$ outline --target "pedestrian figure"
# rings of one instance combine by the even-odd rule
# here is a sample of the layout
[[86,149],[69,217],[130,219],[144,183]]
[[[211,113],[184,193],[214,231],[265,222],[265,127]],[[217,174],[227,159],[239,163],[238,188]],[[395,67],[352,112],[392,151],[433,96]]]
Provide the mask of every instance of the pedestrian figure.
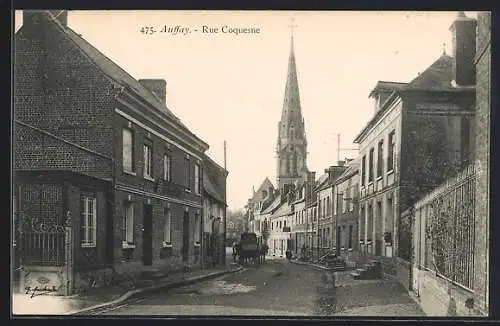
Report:
[[237,250],[237,244],[235,240],[232,245],[232,250],[233,262],[236,262]]

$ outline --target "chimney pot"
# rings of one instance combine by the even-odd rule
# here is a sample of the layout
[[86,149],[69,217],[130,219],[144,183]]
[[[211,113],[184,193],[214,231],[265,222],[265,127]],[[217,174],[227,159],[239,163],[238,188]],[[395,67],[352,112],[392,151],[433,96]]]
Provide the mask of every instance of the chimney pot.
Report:
[[473,18],[466,17],[463,12],[459,12],[455,20],[450,27],[452,34],[453,59],[452,78],[457,86],[473,86],[476,82],[476,74],[474,62],[476,47],[476,29],[477,21]]
[[138,79],[139,83],[146,88],[155,95],[159,99],[162,104],[166,105],[166,81],[163,79]]

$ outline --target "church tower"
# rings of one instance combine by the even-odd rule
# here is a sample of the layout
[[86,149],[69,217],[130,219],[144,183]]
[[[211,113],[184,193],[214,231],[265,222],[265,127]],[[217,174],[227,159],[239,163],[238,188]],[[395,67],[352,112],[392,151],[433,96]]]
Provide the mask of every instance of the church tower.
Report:
[[307,175],[308,171],[306,163],[307,153],[307,143],[303,116],[302,118],[297,74],[294,50],[293,27],[292,25],[291,46],[288,64],[288,69],[285,90],[284,101],[282,110],[281,119],[278,124],[278,137],[276,150],[277,154],[277,185],[279,190],[283,193],[287,192],[288,185],[292,184],[296,185],[300,185],[307,180]]

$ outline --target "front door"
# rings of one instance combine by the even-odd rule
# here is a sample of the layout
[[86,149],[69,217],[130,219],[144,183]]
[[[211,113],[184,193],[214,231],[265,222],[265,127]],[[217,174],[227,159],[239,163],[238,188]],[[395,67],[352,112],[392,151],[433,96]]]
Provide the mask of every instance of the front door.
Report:
[[152,266],[152,209],[152,205],[144,205],[143,220],[143,255],[142,257],[143,265],[148,266]]
[[340,251],[342,244],[341,231],[341,227],[339,226],[338,225],[337,230],[336,253],[337,256],[340,256]]
[[188,212],[184,212],[183,223],[183,240],[182,257],[184,262],[188,261],[189,253],[189,233],[190,235],[189,228],[189,214]]

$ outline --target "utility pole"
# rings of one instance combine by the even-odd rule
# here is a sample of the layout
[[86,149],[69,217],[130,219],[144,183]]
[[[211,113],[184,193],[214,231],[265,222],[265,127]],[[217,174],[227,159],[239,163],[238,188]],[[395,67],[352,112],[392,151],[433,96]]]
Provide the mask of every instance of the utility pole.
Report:
[[340,152],[343,151],[359,151],[359,148],[342,148],[340,145],[340,138],[341,134],[339,133],[337,133],[337,161],[340,162]]
[[227,198],[227,181],[226,154],[226,142],[224,139],[224,173],[226,174],[225,178],[224,197],[226,207],[224,207],[223,222],[223,244],[221,250],[222,248],[222,261],[225,267],[226,263],[226,247],[227,235],[226,236],[227,229]]

